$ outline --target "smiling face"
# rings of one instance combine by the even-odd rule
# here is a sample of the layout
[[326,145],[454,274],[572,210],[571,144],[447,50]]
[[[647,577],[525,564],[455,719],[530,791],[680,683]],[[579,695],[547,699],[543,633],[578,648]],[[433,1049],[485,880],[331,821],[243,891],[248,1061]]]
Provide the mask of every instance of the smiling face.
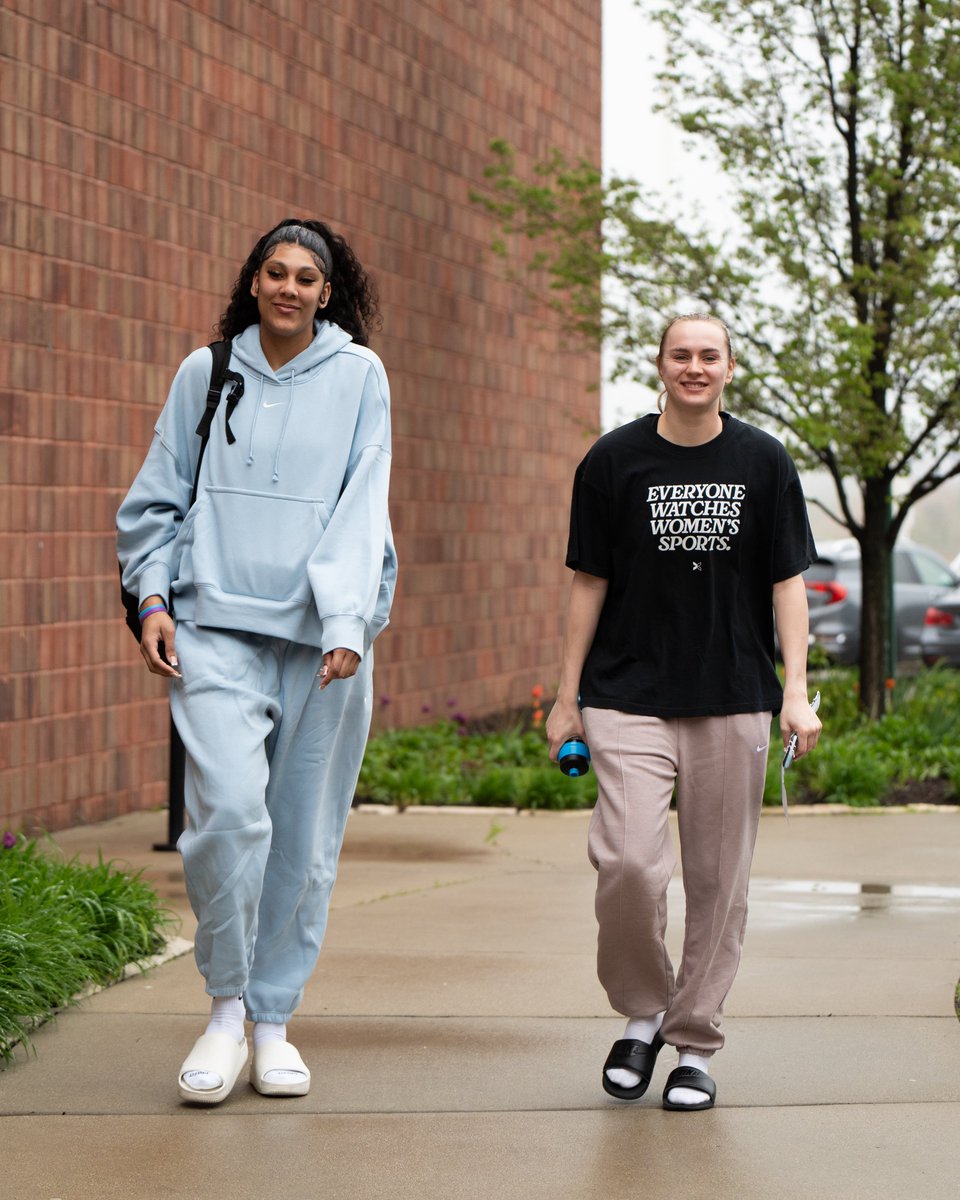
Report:
[[302,245],[291,243],[279,243],[271,248],[252,280],[251,293],[257,300],[261,329],[261,341],[281,342],[295,354],[306,348],[313,339],[313,322],[318,310],[328,303],[331,287],[315,257]]
[[718,322],[694,319],[675,321],[668,330],[657,363],[658,371],[666,392],[666,408],[671,405],[691,416],[719,411],[720,400],[724,387],[731,380],[736,363],[730,354],[724,327]]

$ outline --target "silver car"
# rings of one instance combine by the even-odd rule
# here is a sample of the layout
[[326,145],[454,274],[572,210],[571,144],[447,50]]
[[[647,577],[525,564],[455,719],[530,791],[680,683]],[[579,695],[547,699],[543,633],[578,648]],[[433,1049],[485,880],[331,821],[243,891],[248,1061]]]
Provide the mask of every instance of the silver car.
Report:
[[[834,662],[855,665],[859,658],[861,599],[860,547],[853,538],[819,543],[818,558],[804,574],[810,615],[810,643],[822,647]],[[951,589],[960,585],[960,580],[945,560],[929,548],[901,539],[894,549],[894,601],[897,661],[921,659],[924,655],[921,639],[927,610]]]
[[921,648],[923,661],[930,666],[940,663],[960,668],[960,586],[940,597],[927,609],[921,634]]

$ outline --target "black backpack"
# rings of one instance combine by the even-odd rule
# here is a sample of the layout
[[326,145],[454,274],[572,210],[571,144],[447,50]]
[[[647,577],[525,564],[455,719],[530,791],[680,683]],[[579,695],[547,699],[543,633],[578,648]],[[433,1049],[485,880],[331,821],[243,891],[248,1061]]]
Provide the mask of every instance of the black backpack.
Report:
[[[210,382],[208,389],[205,409],[196,430],[201,439],[190,502],[190,508],[196,501],[201,466],[215,412],[219,404],[224,384],[228,381],[233,385],[228,396],[226,415],[226,437],[229,445],[236,441],[229,424],[231,415],[243,394],[244,382],[241,375],[227,369],[231,353],[231,340],[212,341],[209,345],[213,358]],[[139,620],[139,598],[124,589],[122,582],[123,566],[118,563],[121,579],[120,590],[126,624],[139,643],[141,636],[141,624]]]

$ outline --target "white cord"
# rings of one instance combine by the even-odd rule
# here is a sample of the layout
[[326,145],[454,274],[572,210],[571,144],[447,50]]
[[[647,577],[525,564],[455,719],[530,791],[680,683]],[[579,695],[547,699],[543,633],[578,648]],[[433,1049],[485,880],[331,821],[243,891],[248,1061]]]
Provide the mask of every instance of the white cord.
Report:
[[[792,763],[798,744],[798,735],[794,731],[789,740],[781,764],[781,787],[782,805],[785,816],[789,818],[787,795],[785,784],[785,772]],[[810,706],[812,711],[816,713],[820,706],[821,694],[818,689]]]

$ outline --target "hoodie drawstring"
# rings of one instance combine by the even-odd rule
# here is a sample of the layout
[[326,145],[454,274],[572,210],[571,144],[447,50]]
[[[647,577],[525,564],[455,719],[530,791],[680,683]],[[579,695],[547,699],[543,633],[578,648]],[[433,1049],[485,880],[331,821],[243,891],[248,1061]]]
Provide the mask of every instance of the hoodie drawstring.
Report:
[[254,454],[253,452],[255,431],[263,397],[264,387],[264,377],[261,373],[259,376],[259,390],[251,423],[250,436],[247,460],[246,458],[247,465],[252,465],[254,461]]
[[277,445],[272,481],[276,483],[279,479],[279,468],[280,456],[285,434],[295,400],[295,386],[296,372],[291,369],[289,387],[289,401],[284,417]]
[[[277,482],[279,478],[279,465],[282,448],[287,427],[295,400],[295,394],[296,373],[291,371],[288,386],[289,399],[287,403],[278,441],[272,478],[272,482]],[[254,445],[256,428],[260,410],[262,406],[265,386],[265,375],[260,374],[259,390],[253,416],[251,422],[249,446],[246,462],[248,466],[254,464]]]

